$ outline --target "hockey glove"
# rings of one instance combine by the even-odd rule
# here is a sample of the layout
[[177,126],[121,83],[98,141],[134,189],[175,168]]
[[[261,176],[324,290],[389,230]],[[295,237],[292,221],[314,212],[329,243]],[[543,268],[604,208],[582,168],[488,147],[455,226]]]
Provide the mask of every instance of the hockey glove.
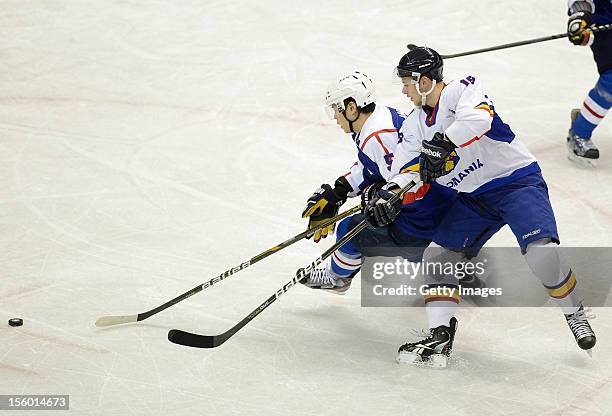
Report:
[[[352,189],[346,178],[342,176],[336,180],[333,188],[328,184],[321,185],[308,200],[305,208],[302,213],[302,218],[309,218],[308,229],[315,227],[320,224],[337,215],[340,207],[346,200],[349,193]],[[314,232],[314,242],[317,243],[335,230],[335,223]],[[312,235],[307,237],[309,239]]]
[[361,205],[363,211],[369,204],[377,195],[378,191],[385,185],[385,182],[377,182],[367,186],[363,191],[361,195]]
[[371,227],[378,228],[390,225],[401,211],[402,203],[402,199],[400,198],[394,203],[388,202],[396,193],[392,191],[400,190],[399,186],[393,183],[389,183],[377,191],[376,195],[368,204],[365,208],[364,212],[366,219]]
[[454,163],[447,163],[452,152],[457,148],[446,136],[441,133],[436,133],[433,138],[429,141],[424,140],[422,143],[421,152],[419,159],[419,171],[421,179],[424,183],[434,182],[436,178],[444,176],[454,168]]
[[585,1],[574,2],[572,7],[571,14],[568,20],[568,40],[575,45],[586,46],[591,45],[595,37],[589,29],[593,22],[591,5]]

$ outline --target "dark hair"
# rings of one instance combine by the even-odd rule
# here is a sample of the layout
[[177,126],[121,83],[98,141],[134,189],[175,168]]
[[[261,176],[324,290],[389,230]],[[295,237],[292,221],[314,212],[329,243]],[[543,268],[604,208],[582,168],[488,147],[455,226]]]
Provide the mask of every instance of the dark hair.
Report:
[[[375,111],[376,104],[373,102],[363,107],[359,107],[361,113],[369,114]],[[352,102],[356,104],[355,100],[351,97],[344,99],[343,104],[344,104],[344,108],[347,108],[348,104]]]

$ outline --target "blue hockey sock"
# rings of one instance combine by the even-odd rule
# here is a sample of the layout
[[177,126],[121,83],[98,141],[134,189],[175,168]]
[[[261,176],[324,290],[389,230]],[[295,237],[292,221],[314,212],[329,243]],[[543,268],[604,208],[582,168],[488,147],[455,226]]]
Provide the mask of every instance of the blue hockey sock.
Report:
[[612,69],[601,75],[595,86],[588,94],[585,100],[578,116],[572,125],[571,130],[578,136],[584,138],[590,138],[593,131],[601,121],[607,114],[612,105]]
[[[339,249],[334,252],[330,258],[331,266],[331,270],[337,277],[346,277],[351,275],[360,269],[362,262],[362,256],[353,243],[353,241],[348,241]],[[350,218],[346,218],[338,224],[336,236],[339,241],[350,229]]]

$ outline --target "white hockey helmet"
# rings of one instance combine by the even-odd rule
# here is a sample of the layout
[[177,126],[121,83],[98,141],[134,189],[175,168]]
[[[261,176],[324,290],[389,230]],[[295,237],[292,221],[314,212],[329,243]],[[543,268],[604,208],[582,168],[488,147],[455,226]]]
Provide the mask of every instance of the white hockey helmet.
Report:
[[328,87],[325,100],[327,113],[333,120],[334,114],[334,105],[341,112],[345,111],[344,102],[347,98],[352,98],[360,109],[369,104],[375,102],[375,88],[372,79],[367,75],[358,71],[354,71],[342,76],[335,82]]

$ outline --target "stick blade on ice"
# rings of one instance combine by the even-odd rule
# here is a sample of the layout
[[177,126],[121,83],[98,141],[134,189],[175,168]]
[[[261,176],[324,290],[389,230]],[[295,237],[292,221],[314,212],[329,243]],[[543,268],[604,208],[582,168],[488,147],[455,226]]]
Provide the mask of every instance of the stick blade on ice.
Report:
[[128,315],[126,316],[103,316],[96,320],[95,326],[99,327],[103,327],[117,325],[127,323],[138,322],[138,315]]

